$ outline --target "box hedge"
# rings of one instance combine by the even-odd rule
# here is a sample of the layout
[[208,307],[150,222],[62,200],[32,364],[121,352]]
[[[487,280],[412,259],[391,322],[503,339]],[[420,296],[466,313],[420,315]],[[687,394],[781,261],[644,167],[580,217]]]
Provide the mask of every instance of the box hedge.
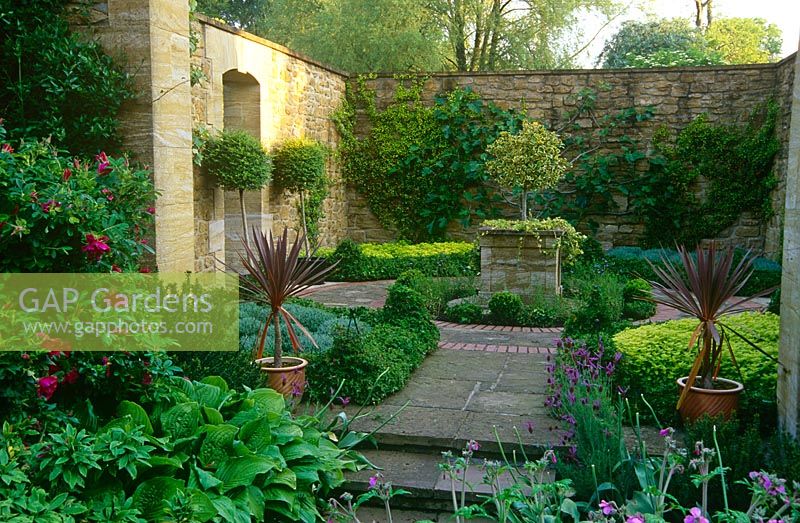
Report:
[[331,279],[342,281],[367,281],[398,278],[405,271],[415,268],[427,276],[440,277],[450,277],[475,275],[479,268],[478,250],[474,244],[463,242],[421,243],[417,244],[395,243],[373,244],[369,243],[359,244],[347,239],[341,242],[335,250],[320,249],[317,254],[339,263]]
[[[618,370],[618,386],[630,388],[628,396],[635,399],[644,394],[647,400],[654,408],[662,423],[670,423],[674,418],[678,392],[675,380],[688,374],[694,357],[687,345],[697,320],[686,319],[646,325],[625,330],[616,334],[613,339],[616,349],[623,354]],[[776,363],[754,349],[738,338],[732,335],[731,344],[741,372],[741,377],[727,356],[723,360],[720,376],[743,382],[745,388],[740,405],[740,418],[749,419],[756,413],[760,414],[762,422],[769,421],[774,415],[776,404],[776,388],[777,372]],[[753,342],[768,354],[777,357],[779,333],[779,317],[770,313],[749,312],[723,318],[723,322]]]

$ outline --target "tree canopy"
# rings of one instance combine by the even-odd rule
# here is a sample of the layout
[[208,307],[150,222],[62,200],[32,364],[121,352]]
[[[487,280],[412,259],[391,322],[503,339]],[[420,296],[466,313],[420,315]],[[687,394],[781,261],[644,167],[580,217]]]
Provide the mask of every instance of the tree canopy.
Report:
[[781,47],[781,32],[775,25],[758,18],[715,18],[707,27],[692,26],[687,18],[654,20],[645,22],[631,21],[625,22],[620,29],[606,44],[600,58],[604,68],[673,66],[692,66],[770,62],[778,59]]

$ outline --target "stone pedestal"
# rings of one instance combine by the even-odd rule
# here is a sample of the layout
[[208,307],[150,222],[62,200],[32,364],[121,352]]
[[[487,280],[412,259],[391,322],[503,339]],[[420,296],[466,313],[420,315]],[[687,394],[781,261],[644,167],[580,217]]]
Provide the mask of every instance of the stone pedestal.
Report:
[[509,291],[525,297],[538,293],[561,294],[561,275],[559,241],[564,231],[544,231],[528,233],[515,231],[480,228],[481,271],[480,282],[480,295],[487,298],[496,292]]

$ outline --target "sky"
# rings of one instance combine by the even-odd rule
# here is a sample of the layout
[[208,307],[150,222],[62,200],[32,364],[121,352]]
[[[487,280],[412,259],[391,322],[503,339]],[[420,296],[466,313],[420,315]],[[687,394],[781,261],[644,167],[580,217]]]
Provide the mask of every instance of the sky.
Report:
[[[714,9],[711,14],[715,17],[759,17],[777,25],[783,31],[783,45],[782,56],[787,56],[797,50],[800,39],[800,0],[713,0]],[[646,20],[648,12],[662,18],[689,17],[693,20],[695,9],[693,0],[632,0],[629,10],[602,30],[587,50],[578,57],[581,66],[592,67],[603,46],[605,40],[614,34],[625,20]],[[601,29],[602,24],[595,17],[589,16],[581,24],[584,28],[584,42],[590,38]]]

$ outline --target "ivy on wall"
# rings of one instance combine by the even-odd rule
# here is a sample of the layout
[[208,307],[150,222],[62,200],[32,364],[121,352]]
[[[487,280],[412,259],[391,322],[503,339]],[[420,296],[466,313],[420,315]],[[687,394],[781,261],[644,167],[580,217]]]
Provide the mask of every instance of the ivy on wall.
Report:
[[[679,243],[691,246],[702,239],[715,237],[747,210],[763,221],[772,214],[770,195],[776,181],[771,169],[780,144],[774,133],[778,107],[771,102],[757,109],[745,126],[713,124],[702,114],[676,135],[664,126],[657,129],[651,141],[643,140],[643,129],[656,115],[654,107],[627,107],[604,113],[597,109],[598,89],[586,88],[566,98],[568,108],[551,128],[561,136],[565,145],[564,155],[573,165],[558,188],[536,194],[533,206],[541,217],[561,217],[595,231],[601,216],[616,213],[631,214],[645,226],[643,247]],[[398,231],[405,240],[443,239],[448,225],[455,220],[468,227],[474,220],[498,216],[503,205],[490,183],[484,165],[490,158],[485,151],[502,131],[518,132],[526,118],[523,111],[505,110],[480,99],[474,92],[459,89],[436,97],[434,105],[428,108],[420,101],[424,79],[400,79],[393,102],[381,111],[376,108],[374,95],[362,77],[348,94],[348,100],[335,117],[344,141],[340,149],[345,180],[356,187],[384,226]],[[364,137],[354,133],[357,111],[368,120]],[[624,199],[627,208],[619,208]]]
[[[360,78],[348,93],[347,101],[335,117],[343,139],[339,150],[342,160],[345,180],[354,185],[366,199],[371,209],[385,227],[397,230],[402,238],[417,241],[444,238],[448,224],[456,220],[466,227],[475,219],[494,215],[497,211],[497,200],[486,183],[489,179],[484,167],[487,158],[486,149],[502,131],[516,132],[524,119],[522,112],[502,109],[493,104],[482,101],[473,91],[457,89],[446,95],[437,96],[432,107],[423,106],[421,98],[425,78],[401,78],[393,102],[382,111],[375,108],[375,93],[366,88],[364,78]],[[354,129],[357,108],[369,119],[369,131],[365,137],[355,136]]]

